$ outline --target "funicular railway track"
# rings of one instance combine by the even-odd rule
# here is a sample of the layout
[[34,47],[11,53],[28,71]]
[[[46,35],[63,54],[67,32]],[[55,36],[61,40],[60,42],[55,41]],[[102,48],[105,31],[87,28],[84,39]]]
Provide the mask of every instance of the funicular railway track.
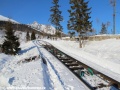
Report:
[[117,81],[113,79],[108,76],[105,75],[100,72],[95,70],[89,66],[81,62],[66,54],[56,48],[50,44],[46,43],[48,42],[43,42],[46,44],[43,44],[43,47],[53,55],[62,63],[75,75],[91,90],[114,90],[115,87],[117,89],[115,90],[119,90],[120,88],[120,83]]

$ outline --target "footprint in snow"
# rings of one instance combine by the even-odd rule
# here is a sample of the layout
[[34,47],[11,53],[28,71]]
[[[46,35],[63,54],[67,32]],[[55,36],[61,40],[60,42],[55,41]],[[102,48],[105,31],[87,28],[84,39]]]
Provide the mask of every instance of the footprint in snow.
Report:
[[9,84],[12,85],[12,84],[15,79],[15,77],[13,77],[9,79]]

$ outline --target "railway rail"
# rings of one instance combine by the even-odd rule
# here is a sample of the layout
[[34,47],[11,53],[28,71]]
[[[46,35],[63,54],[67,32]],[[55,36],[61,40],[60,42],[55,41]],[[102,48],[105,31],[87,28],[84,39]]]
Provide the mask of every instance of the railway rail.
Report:
[[60,62],[64,64],[75,76],[79,78],[79,80],[83,82],[90,90],[119,90],[120,88],[120,83],[117,81],[113,79],[108,76],[107,76],[102,73],[98,71],[97,71],[89,66],[77,60],[70,56],[65,53],[64,53],[50,44],[46,42],[43,43],[45,44],[42,44],[44,48],[57,58]]

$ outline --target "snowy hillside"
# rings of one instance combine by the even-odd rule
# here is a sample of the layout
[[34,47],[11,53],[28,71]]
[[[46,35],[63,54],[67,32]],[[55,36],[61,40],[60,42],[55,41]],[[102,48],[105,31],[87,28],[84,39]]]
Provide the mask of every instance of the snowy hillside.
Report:
[[[31,24],[28,24],[30,28],[31,27],[33,29],[38,31],[43,32],[48,34],[52,34],[52,35],[55,34],[56,31],[54,27],[50,25],[43,25],[43,24],[40,24],[38,23],[36,21]],[[10,19],[4,16],[0,15],[0,21],[10,21],[14,23],[20,24],[16,21],[12,19]],[[21,24],[21,25],[23,25]],[[21,27],[22,27],[22,26]]]
[[[25,42],[26,41],[26,32],[24,30],[36,30],[28,27],[27,25],[22,24],[18,23],[18,22],[12,19],[10,19],[4,16],[0,15],[0,21],[9,21],[9,20],[14,23],[13,25],[14,25],[14,28],[12,29],[17,30],[15,31],[15,35],[18,36],[20,42],[23,42],[24,41]],[[2,44],[5,38],[4,37],[5,36],[5,27],[2,27],[6,25],[1,23],[1,26],[0,26],[0,39],[2,39],[0,40],[0,44]],[[40,37],[39,34],[36,34],[36,38]],[[18,30],[18,27],[21,28]],[[31,31],[29,33],[31,35]],[[16,29],[15,27],[17,27]],[[17,24],[16,23],[17,23]],[[17,25],[17,26],[16,26]]]
[[14,20],[4,16],[0,15],[0,21],[10,21],[14,23],[18,23],[18,22]]
[[42,31],[49,34],[55,34],[55,30],[56,31],[54,27],[50,25],[46,25],[40,24],[37,22],[35,21],[31,24],[29,24],[31,27],[39,31]]
[[[26,42],[26,32],[18,31],[16,31],[15,34],[19,39],[20,43],[22,42]],[[5,30],[0,30],[0,37],[1,41],[0,39],[0,43],[1,45],[4,41],[5,37],[4,38],[5,34]],[[36,38],[38,39],[38,36],[40,38],[39,34],[36,34]],[[31,33],[28,34],[31,35]]]

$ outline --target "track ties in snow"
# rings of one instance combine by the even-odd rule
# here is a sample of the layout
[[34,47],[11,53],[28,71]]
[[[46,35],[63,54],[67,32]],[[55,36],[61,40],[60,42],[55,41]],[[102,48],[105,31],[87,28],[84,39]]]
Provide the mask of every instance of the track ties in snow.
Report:
[[[117,81],[113,79],[108,76],[107,76],[100,72],[95,70],[89,66],[88,66],[81,62],[66,54],[59,50],[53,46],[47,43],[46,45],[44,44],[44,48],[52,54],[62,63],[75,75],[87,86],[92,90],[101,89],[110,89],[112,90],[112,88],[116,88],[116,90],[119,88],[120,90],[120,83]],[[57,72],[54,67],[49,61],[50,60],[46,60],[48,61],[52,68],[55,72],[57,75]],[[63,83],[62,82],[61,80],[61,83],[62,84],[65,84]],[[58,77],[60,80],[59,74]],[[47,42],[43,42],[45,43]]]

